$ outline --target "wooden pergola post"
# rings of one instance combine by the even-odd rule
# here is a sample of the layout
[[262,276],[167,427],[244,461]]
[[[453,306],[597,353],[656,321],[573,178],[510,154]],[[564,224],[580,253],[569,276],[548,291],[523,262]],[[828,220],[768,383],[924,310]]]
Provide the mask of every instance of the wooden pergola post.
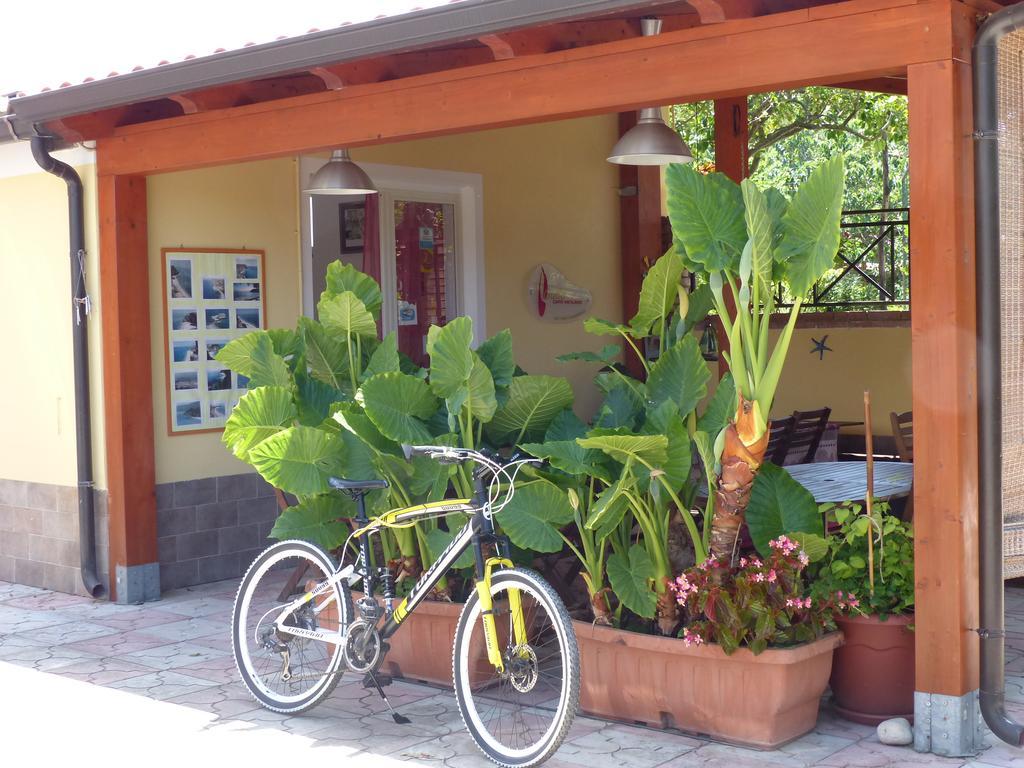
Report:
[[122,604],[160,598],[155,491],[155,460],[151,360],[146,177],[103,175],[101,170],[98,182],[105,430],[109,524],[109,557],[111,598]]
[[954,57],[908,66],[911,184],[912,352],[915,465],[914,499],[915,519],[916,641],[915,748],[950,755],[974,754],[982,746],[976,698],[979,684],[978,598],[977,416],[971,88],[971,68],[968,55],[973,34],[973,16],[953,5]]

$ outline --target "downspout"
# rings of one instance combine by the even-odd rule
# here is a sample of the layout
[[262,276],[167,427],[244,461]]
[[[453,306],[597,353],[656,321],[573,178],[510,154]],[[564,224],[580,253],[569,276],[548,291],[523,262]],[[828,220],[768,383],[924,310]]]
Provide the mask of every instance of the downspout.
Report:
[[49,153],[48,139],[33,136],[31,143],[32,156],[43,170],[65,181],[68,189],[68,207],[73,319],[72,327],[76,421],[76,437],[80,565],[81,578],[86,591],[94,597],[102,597],[106,591],[97,576],[95,534],[95,514],[92,469],[93,465],[89,384],[88,338],[86,317],[91,309],[85,283],[85,252],[83,189],[81,179],[72,167],[52,157]]
[[1001,361],[999,145],[999,132],[996,84],[999,42],[1007,34],[1024,27],[1024,2],[993,13],[979,28],[973,50],[975,150],[975,200],[978,355],[980,594],[980,706],[985,722],[1000,739],[1016,746],[1024,745],[1024,726],[1011,718],[1005,710],[1005,632],[1003,558]]

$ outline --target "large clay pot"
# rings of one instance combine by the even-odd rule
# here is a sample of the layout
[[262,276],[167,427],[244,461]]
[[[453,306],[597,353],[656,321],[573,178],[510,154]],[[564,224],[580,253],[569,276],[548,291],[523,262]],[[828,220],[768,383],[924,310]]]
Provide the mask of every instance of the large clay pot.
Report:
[[842,643],[841,633],[831,633],[811,643],[784,649],[769,649],[757,656],[742,648],[729,657],[716,645],[686,647],[680,639],[640,634],[574,621],[581,658],[581,709],[588,714],[663,728],[669,727],[753,747],[771,749],[809,732],[816,725],[819,702],[828,682],[834,649]]
[[915,671],[914,634],[909,628],[915,617],[911,614],[904,616],[893,616],[882,622],[877,616],[846,616],[836,620],[845,637],[845,645],[836,651],[830,683],[833,694],[833,704],[837,713],[847,719],[864,724],[875,725],[889,718],[904,717],[912,721],[914,705]]

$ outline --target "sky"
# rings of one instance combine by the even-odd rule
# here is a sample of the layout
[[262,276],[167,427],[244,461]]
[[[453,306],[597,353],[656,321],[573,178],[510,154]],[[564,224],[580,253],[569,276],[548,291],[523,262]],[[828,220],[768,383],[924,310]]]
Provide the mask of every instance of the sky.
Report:
[[206,55],[218,48],[234,49],[248,42],[269,42],[281,35],[292,36],[307,33],[311,28],[326,29],[348,22],[365,21],[383,13],[389,15],[417,8],[444,4],[449,0],[278,0],[274,3],[267,0],[175,0],[166,3],[149,0],[94,0],[88,3],[64,0],[7,2],[0,13],[0,96],[15,91],[31,93],[66,82],[77,83],[88,77],[102,78],[113,71],[124,73],[138,65],[155,66],[160,60],[179,61],[189,54]]

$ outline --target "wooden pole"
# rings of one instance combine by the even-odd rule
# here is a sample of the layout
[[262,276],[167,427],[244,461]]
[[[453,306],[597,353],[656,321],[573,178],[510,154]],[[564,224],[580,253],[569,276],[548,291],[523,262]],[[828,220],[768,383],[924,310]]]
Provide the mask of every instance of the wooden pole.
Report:
[[869,588],[870,594],[874,596],[874,521],[872,512],[873,492],[873,443],[871,413],[870,392],[866,390],[864,394],[864,409],[866,456],[866,513],[868,520],[868,554]]

